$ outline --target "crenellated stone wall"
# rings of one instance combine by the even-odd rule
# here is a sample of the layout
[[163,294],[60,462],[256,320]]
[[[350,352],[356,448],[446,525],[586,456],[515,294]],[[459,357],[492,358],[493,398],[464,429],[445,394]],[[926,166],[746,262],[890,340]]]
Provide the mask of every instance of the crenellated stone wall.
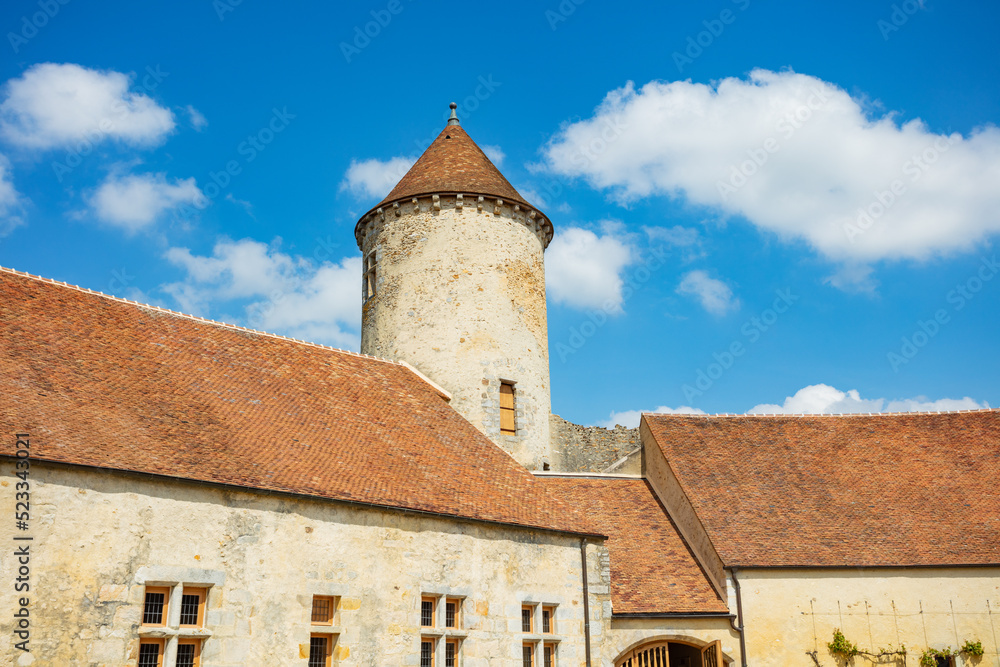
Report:
[[557,415],[552,414],[549,420],[553,464],[552,470],[562,472],[612,472],[624,474],[641,474],[641,444],[638,429],[630,429],[620,426],[610,429],[594,426],[583,426],[571,423]]

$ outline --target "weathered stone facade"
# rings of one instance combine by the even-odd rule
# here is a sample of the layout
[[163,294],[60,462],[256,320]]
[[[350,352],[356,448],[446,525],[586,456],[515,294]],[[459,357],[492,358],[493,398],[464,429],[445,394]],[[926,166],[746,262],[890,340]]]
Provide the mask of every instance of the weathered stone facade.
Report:
[[641,442],[638,428],[628,429],[618,425],[614,429],[592,426],[583,426],[571,423],[557,415],[552,414],[550,418],[551,453],[553,461],[553,469],[562,472],[612,472],[628,474],[641,474]]
[[[438,195],[421,197],[370,213],[359,225],[360,246],[365,257],[375,256],[375,293],[363,305],[361,352],[408,362],[452,394],[452,407],[529,469],[540,469],[550,461],[549,448],[550,395],[543,250],[552,230],[547,221],[518,205],[474,196]],[[501,434],[499,391],[501,381],[515,383],[516,435]]]
[[[336,665],[416,665],[421,636],[443,637],[444,631],[420,628],[421,594],[461,598],[461,627],[446,633],[461,640],[461,664],[470,667],[520,664],[522,641],[544,639],[521,633],[521,603],[555,605],[556,632],[543,640],[558,642],[560,665],[581,665],[585,659],[580,538],[570,535],[288,496],[267,495],[185,482],[38,463],[33,466],[32,620],[31,653],[21,664],[106,666],[135,665],[140,635],[169,638],[179,634],[203,638],[202,667],[307,664],[312,595],[334,595],[340,599],[334,625],[318,630],[337,633],[334,656]],[[177,583],[209,586],[205,628],[144,630],[140,626],[144,586]],[[607,551],[598,540],[588,543],[589,603],[595,636],[603,637],[611,613]],[[0,569],[10,582],[17,567],[11,548],[2,550]],[[10,631],[0,635],[0,656],[18,655]],[[0,601],[4,609],[16,608],[13,586],[4,586]],[[6,466],[0,484],[5,492],[14,487],[13,466]],[[12,545],[12,522],[4,523],[0,538]],[[4,493],[4,506],[12,512],[13,493]]]

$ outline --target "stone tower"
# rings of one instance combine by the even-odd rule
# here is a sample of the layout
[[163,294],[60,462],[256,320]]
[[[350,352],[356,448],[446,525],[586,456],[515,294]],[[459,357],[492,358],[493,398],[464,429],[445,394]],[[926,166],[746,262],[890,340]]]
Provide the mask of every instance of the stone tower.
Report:
[[446,127],[383,201],[359,219],[354,233],[364,260],[361,352],[409,363],[452,394],[451,406],[529,469],[542,469],[550,462],[549,433],[550,395],[543,252],[554,235],[551,222],[516,191],[459,124],[454,105]]

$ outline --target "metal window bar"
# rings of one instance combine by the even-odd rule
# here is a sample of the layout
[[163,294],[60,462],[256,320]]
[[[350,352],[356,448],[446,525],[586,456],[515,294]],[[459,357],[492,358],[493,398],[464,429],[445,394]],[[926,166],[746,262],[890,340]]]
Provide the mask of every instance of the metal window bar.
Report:
[[197,625],[198,621],[200,601],[200,595],[194,594],[183,594],[181,602],[180,625]]
[[446,616],[445,623],[446,627],[452,628],[456,627],[456,618],[457,604],[454,602],[447,602],[445,610]]
[[138,663],[138,667],[159,667],[160,647],[158,644],[140,644]]
[[433,651],[434,647],[432,641],[422,641],[421,646],[420,667],[433,667]]
[[430,600],[423,600],[421,603],[421,625],[425,627],[432,627],[434,624],[434,603]]
[[310,650],[309,654],[308,667],[326,667],[326,659],[328,652],[328,643],[329,639],[326,637],[310,637]]
[[178,646],[176,667],[195,667],[195,646],[191,644],[183,644]]
[[146,592],[143,616],[143,624],[158,625],[163,624],[163,612],[165,601],[165,594],[161,593]]
[[330,623],[332,614],[332,599],[325,597],[314,597],[312,606],[311,619],[312,623]]

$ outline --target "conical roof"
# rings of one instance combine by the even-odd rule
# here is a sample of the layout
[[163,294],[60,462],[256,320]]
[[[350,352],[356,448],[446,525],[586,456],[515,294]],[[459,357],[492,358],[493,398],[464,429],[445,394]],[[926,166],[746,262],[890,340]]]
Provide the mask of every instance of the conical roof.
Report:
[[429,194],[459,193],[482,195],[519,203],[532,208],[500,172],[480,148],[458,124],[450,122],[382,202],[378,206],[383,206],[391,202]]

